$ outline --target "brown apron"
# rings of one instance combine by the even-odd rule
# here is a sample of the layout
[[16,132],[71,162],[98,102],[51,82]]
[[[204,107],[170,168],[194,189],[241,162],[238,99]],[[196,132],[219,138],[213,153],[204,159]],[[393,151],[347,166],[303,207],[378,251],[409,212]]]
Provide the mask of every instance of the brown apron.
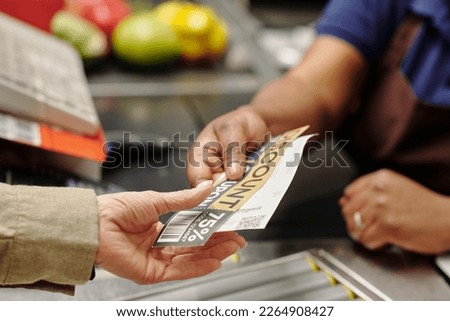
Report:
[[413,42],[422,23],[420,18],[411,15],[400,25],[379,65],[374,82],[371,86],[364,104],[357,112],[353,120],[351,145],[356,162],[362,167],[363,171],[371,171],[381,168],[389,168],[406,175],[426,186],[438,192],[450,195],[450,106],[434,106],[419,100],[415,95],[408,81],[400,69],[403,58]]

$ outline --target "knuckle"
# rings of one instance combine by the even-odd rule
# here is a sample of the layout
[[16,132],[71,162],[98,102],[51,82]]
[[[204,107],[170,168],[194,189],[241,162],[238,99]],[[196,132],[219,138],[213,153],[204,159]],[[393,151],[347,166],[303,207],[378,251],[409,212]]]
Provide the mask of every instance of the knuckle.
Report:
[[389,170],[385,169],[380,169],[382,170],[379,170],[375,173],[373,181],[373,186],[375,190],[382,191],[380,190],[385,190],[392,174],[393,173]]
[[214,124],[214,129],[216,130],[220,130],[229,131],[233,130],[237,127],[242,124],[242,120],[243,118],[240,112],[236,111],[233,111],[229,113],[222,116],[218,118],[217,119]]
[[190,189],[186,189],[184,190],[180,190],[178,193],[176,201],[180,203],[183,203],[189,200],[193,195],[195,190]]
[[202,147],[202,150],[213,154],[221,154],[223,149],[221,144],[219,142],[215,141],[208,141],[210,142],[205,142]]
[[379,209],[382,209],[386,207],[388,202],[388,200],[386,196],[384,195],[379,195],[375,197],[375,207]]
[[239,162],[240,164],[240,160],[246,155],[244,155],[241,153],[239,148],[228,148],[226,152],[226,165],[229,165],[235,162]]
[[236,110],[217,119],[217,121],[214,125],[214,131],[222,133],[224,137],[229,136],[231,137],[237,134],[245,132],[245,127],[247,123],[245,116],[240,110]]
[[398,230],[397,226],[398,227],[397,221],[394,215],[380,215],[378,218],[379,225],[382,226],[383,230],[390,231],[390,233],[394,233]]
[[234,117],[229,117],[232,118],[227,121],[218,121],[215,125],[214,127],[217,132],[229,132],[231,129],[232,128],[231,123],[235,121]]
[[209,167],[214,170],[221,168],[224,166],[223,161],[219,158],[214,158],[212,159],[206,159],[204,160],[204,164],[205,164]]

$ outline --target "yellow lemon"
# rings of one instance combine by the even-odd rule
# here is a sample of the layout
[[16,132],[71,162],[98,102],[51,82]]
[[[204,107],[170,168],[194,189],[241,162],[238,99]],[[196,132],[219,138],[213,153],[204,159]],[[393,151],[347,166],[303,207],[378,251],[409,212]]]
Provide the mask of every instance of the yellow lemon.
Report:
[[213,24],[213,22],[209,15],[202,8],[198,6],[192,5],[183,5],[181,9],[177,13],[174,18],[173,25],[176,31],[183,36],[199,36],[206,35],[210,30]]
[[179,1],[165,1],[160,4],[154,8],[154,11],[160,20],[169,25],[173,26],[173,23],[176,16],[181,9],[183,7],[184,3]]
[[206,38],[203,42],[200,37],[190,37],[186,36],[181,39],[182,55],[183,60],[190,63],[194,63],[201,60],[206,57],[208,52]]
[[212,29],[208,35],[207,42],[207,49],[211,59],[216,59],[224,55],[227,49],[228,43],[228,30],[227,26],[224,22],[220,21],[215,23]]
[[192,3],[185,1],[178,1],[170,0],[162,3],[155,8],[154,11],[160,20],[173,27],[181,43],[181,50],[183,59],[189,63],[193,63],[204,60],[215,60],[223,56],[226,51],[228,43],[228,29],[226,24],[216,13],[211,7]]

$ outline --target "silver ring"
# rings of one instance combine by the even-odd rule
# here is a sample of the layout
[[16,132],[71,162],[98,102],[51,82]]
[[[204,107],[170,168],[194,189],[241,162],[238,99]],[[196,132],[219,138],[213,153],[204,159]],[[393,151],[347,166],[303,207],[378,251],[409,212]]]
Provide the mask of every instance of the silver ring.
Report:
[[364,229],[365,225],[362,220],[362,217],[360,212],[358,211],[356,211],[353,215],[354,222],[356,227],[361,230]]

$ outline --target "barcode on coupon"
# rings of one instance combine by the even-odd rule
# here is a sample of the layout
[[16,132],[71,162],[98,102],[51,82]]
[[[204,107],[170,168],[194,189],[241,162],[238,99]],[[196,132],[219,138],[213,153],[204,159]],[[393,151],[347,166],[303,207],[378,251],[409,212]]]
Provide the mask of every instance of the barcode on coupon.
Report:
[[41,138],[39,126],[37,123],[20,119],[17,119],[11,116],[7,115],[0,115],[0,138],[2,138],[13,141],[18,141],[37,146],[41,145]]
[[181,238],[185,232],[191,224],[203,211],[180,211],[174,215],[166,225],[157,242],[179,242]]

